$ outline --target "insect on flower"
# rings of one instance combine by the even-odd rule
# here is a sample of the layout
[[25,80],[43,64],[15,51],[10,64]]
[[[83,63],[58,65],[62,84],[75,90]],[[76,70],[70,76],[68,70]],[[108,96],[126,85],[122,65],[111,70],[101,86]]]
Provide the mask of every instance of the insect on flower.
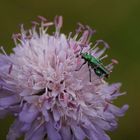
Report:
[[[95,56],[90,53],[90,51],[94,50],[99,44],[103,44],[106,50],[107,49],[109,48],[109,45],[105,42],[102,40],[97,40],[95,45],[85,52],[82,52],[83,48],[87,46],[86,45],[88,42],[91,35],[96,31],[93,30],[88,26],[85,27],[87,28],[83,34],[84,41],[82,42],[80,54],[81,58],[84,59],[84,62],[76,71],[80,70],[84,64],[85,65],[87,63],[89,68],[90,82],[91,80],[91,69],[93,69],[96,75],[100,77],[101,78],[108,78],[111,71],[105,67],[102,61],[102,59],[106,58],[107,56],[108,55],[104,55],[102,58],[98,58],[94,57]],[[84,31],[84,26],[81,24],[79,24],[79,27],[77,31],[81,31],[82,28]],[[117,60],[112,61],[115,62],[112,64],[117,64]],[[79,57],[79,55],[76,56]],[[86,40],[88,39],[88,41]]]
[[104,77],[108,78],[108,77],[110,73],[111,72],[107,70],[103,64],[101,60],[96,58],[90,54],[86,53],[81,53],[82,58],[85,60],[84,64],[87,63],[88,63],[88,66],[92,68],[93,70],[94,68],[94,71],[96,74],[97,75],[100,77]]
[[[105,78],[109,76],[113,66],[118,61],[114,60],[109,65],[105,66],[102,61],[107,55],[103,55],[108,46],[104,41],[98,40],[93,47],[90,40],[95,30],[91,30],[88,26],[84,26],[80,24],[74,35],[70,32],[68,36],[60,31],[63,23],[62,16],[56,16],[52,22],[42,16],[38,16],[39,20],[32,22],[33,25],[31,29],[26,30],[22,24],[21,28],[21,32],[13,35],[13,40],[15,44],[13,51],[9,56],[2,46],[0,49],[4,53],[0,55],[0,118],[2,118],[9,114],[13,115],[15,119],[14,123],[12,124],[6,137],[6,140],[17,140],[22,137],[26,140],[86,140],[84,139],[93,140],[110,140],[110,137],[106,133],[106,131],[111,131],[117,128],[117,118],[123,116],[128,108],[128,105],[125,105],[120,108],[113,105],[113,100],[122,95],[119,90],[121,85],[120,83],[109,84]],[[48,33],[49,27],[54,27],[55,31],[52,33]],[[102,50],[101,47],[103,43],[104,48]]]

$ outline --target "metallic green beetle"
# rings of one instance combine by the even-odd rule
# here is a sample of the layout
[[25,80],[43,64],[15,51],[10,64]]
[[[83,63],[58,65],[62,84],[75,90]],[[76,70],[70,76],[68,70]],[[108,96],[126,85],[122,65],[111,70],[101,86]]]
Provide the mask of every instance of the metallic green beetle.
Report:
[[91,69],[93,69],[96,75],[100,77],[101,78],[105,78],[103,77],[108,78],[109,77],[110,71],[105,67],[100,59],[96,58],[92,55],[87,53],[88,52],[83,53],[81,52],[80,54],[83,60],[84,58],[85,61],[80,67],[78,70],[80,70],[83,65],[87,63],[89,67],[89,73],[90,83],[91,81]]
[[89,65],[93,70],[94,68],[94,71],[96,74],[97,75],[100,77],[104,77],[108,78],[108,77],[110,73],[111,72],[107,70],[100,59],[96,58],[90,54],[86,53],[81,53],[81,57],[85,60],[85,63],[83,64],[88,63],[88,67]]

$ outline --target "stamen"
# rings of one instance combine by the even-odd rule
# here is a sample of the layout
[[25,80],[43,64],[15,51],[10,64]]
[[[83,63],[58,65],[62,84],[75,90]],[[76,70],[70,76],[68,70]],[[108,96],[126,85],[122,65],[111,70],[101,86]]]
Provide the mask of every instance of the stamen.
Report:
[[38,19],[41,20],[41,27],[39,29],[40,35],[44,34],[45,32],[46,34],[47,28],[45,31],[44,27],[44,23],[48,21],[47,20],[46,18],[42,16],[38,16]]
[[114,59],[112,59],[110,64],[105,67],[108,69],[111,73],[111,71],[113,68],[114,64],[118,64],[118,61]]
[[35,26],[39,25],[39,23],[35,21],[33,21],[31,22],[33,26]]
[[106,49],[110,48],[109,47],[109,45],[105,42],[102,40],[97,40],[93,48],[93,49],[97,47],[99,44],[103,44]]
[[118,64],[119,62],[115,59],[113,59],[111,60],[112,64]]
[[14,41],[15,45],[19,44],[17,43],[17,39],[20,40],[21,36],[21,34],[19,33],[15,34],[14,35],[13,33],[12,38]]
[[25,39],[29,39],[29,40],[34,36],[31,35],[29,35],[25,37]]
[[24,34],[25,36],[26,32],[24,29],[24,25],[23,24],[19,25],[21,26],[21,32],[23,36]]
[[102,60],[108,57],[107,53],[105,56],[104,54],[104,56],[99,59]]
[[21,34],[19,33],[15,34],[13,34],[12,37],[13,39],[17,39],[21,37]]
[[74,31],[76,31],[76,33],[73,38],[75,40],[76,40],[80,32],[81,32],[85,29],[84,25],[80,24],[82,23],[76,23],[78,24],[78,28]]
[[72,39],[71,38],[72,32],[70,32],[68,36],[68,40]]
[[80,39],[81,44],[86,44],[89,34],[89,30],[85,30],[83,33],[82,37]]
[[89,32],[88,41],[87,39],[87,44],[88,44],[90,40],[94,33],[96,33],[96,30],[92,29],[87,25],[86,26],[86,27]]
[[59,29],[60,30],[62,26],[63,22],[63,20],[62,16],[56,16],[54,20],[54,23],[56,27],[56,29]]
[[46,18],[42,16],[38,16],[38,19],[42,21],[42,22],[46,22],[48,20]]
[[2,52],[3,52],[5,56],[8,56],[3,47],[2,45],[0,48]]
[[48,22],[43,24],[44,27],[48,27],[54,25],[54,23],[52,22]]
[[92,35],[97,31],[90,28],[90,27],[86,25],[85,30],[83,33],[82,37],[80,38],[81,44],[85,44],[85,45],[89,44],[90,40],[92,36]]
[[0,49],[10,62],[13,63],[12,59],[10,59],[3,47],[2,45],[0,48]]
[[77,35],[78,34],[84,30],[85,28],[83,24],[79,23],[76,24],[78,24],[78,28],[76,30]]

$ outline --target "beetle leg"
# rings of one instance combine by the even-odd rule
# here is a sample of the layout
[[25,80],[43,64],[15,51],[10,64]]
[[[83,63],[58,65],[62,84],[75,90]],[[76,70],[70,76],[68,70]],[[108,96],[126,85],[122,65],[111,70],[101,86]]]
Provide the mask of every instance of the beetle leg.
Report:
[[91,67],[89,65],[89,80],[91,83]]
[[79,71],[82,67],[82,66],[86,64],[87,62],[86,61],[76,70],[74,71]]

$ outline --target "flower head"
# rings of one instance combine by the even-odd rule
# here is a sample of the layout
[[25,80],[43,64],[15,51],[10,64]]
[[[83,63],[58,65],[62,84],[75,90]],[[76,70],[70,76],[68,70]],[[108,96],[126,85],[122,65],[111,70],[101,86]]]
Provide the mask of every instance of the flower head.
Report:
[[[109,136],[104,132],[114,130],[117,126],[117,117],[123,116],[128,107],[126,104],[121,108],[117,107],[111,102],[119,96],[122,95],[119,90],[121,85],[120,83],[108,84],[105,80],[104,72],[108,76],[117,60],[112,60],[111,64],[104,66],[101,60],[107,56],[102,57],[103,54],[108,47],[107,43],[101,40],[96,41],[94,45],[90,41],[91,36],[96,32],[89,27],[80,24],[74,36],[70,33],[68,37],[65,34],[59,33],[62,26],[62,16],[56,16],[53,22],[48,22],[45,17],[38,16],[42,23],[40,24],[34,20],[32,29],[27,31],[21,25],[21,33],[12,35],[15,43],[14,51],[8,56],[2,47],[1,49],[4,54],[0,54],[0,117],[3,117],[7,114],[12,114],[16,117],[15,121],[12,125],[7,136],[7,140],[15,140],[23,135],[25,136],[25,140],[42,140],[47,137],[51,140],[83,140],[86,138],[93,140],[110,140]],[[96,65],[84,59],[83,58],[82,54],[89,54],[98,64]],[[47,33],[48,28],[53,25],[55,25],[55,32],[51,35]],[[104,45],[102,50],[99,45]],[[100,71],[96,71],[98,67]],[[103,72],[99,73],[96,72]]]

